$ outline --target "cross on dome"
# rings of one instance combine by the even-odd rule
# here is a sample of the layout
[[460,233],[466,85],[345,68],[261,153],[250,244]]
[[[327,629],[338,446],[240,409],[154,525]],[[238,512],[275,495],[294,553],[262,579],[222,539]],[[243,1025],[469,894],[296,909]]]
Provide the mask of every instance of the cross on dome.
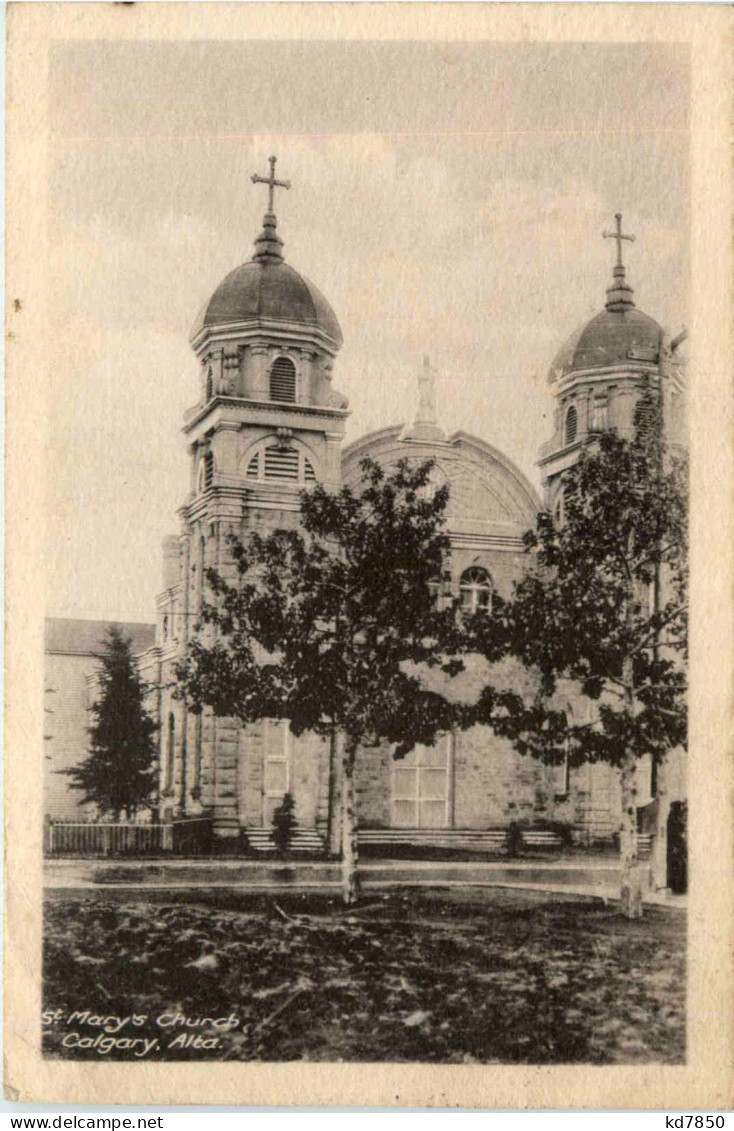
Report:
[[616,226],[616,230],[611,232],[604,230],[602,233],[603,238],[611,238],[616,240],[617,244],[617,267],[623,267],[622,254],[622,241],[626,240],[630,242],[635,242],[635,235],[623,234],[621,225],[622,217],[621,213],[615,214]]
[[251,175],[252,182],[256,184],[260,183],[268,186],[268,209],[263,219],[263,230],[255,241],[256,252],[252,259],[259,262],[272,263],[282,261],[282,250],[283,242],[276,233],[277,223],[274,211],[274,191],[276,187],[281,187],[287,190],[291,187],[291,182],[276,179],[275,172],[276,156],[269,157],[270,174],[267,178],[255,173]]
[[282,187],[287,190],[291,188],[291,182],[279,180],[275,179],[275,166],[277,159],[274,155],[269,157],[270,173],[269,177],[263,177],[256,173],[251,174],[251,179],[253,183],[260,183],[268,185],[269,192],[268,201],[268,212],[273,214],[274,208],[274,191],[275,187]]
[[636,236],[622,232],[622,213],[615,213],[616,226],[614,231],[603,230],[602,234],[603,238],[610,238],[615,240],[617,244],[617,260],[613,272],[613,282],[611,287],[607,289],[607,296],[606,309],[618,313],[635,306],[632,298],[633,290],[625,281],[625,270],[622,257],[622,241],[634,242]]

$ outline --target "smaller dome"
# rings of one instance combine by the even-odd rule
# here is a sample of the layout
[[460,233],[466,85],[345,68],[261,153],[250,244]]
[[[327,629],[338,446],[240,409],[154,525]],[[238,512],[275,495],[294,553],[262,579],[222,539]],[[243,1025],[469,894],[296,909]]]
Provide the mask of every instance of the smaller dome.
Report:
[[617,260],[612,273],[612,285],[607,288],[607,299],[603,310],[569,337],[558,352],[549,370],[548,382],[552,384],[570,372],[598,368],[608,368],[631,362],[658,364],[664,332],[655,320],[635,308],[632,288],[626,281],[626,273],[622,258],[622,241],[634,241],[635,237],[622,232],[622,213],[615,213],[616,231],[602,233],[604,238],[614,238],[617,243]]
[[605,309],[573,333],[562,346],[550,367],[548,380],[552,383],[574,370],[613,366],[630,361],[658,363],[663,331],[654,319],[633,307],[622,310]]

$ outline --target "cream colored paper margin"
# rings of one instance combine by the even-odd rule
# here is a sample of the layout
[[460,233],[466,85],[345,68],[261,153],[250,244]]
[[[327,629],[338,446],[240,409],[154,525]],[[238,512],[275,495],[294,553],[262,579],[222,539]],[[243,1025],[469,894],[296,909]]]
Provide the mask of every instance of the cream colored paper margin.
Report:
[[[620,4],[126,4],[10,4],[8,16],[7,425],[6,733],[5,740],[7,925],[5,963],[5,1088],[8,1099],[52,1103],[448,1106],[518,1108],[591,1108],[730,1109],[734,1039],[732,816],[732,541],[731,72],[732,12],[716,5]],[[693,606],[690,786],[692,821],[688,1061],[686,1067],[547,1067],[315,1064],[129,1064],[44,1062],[39,1053],[41,924],[41,865],[43,548],[44,296],[48,281],[44,223],[49,209],[45,119],[48,50],[52,40],[241,39],[383,39],[689,43],[693,68],[693,248],[691,368]],[[22,297],[22,312],[12,309],[15,296]]]

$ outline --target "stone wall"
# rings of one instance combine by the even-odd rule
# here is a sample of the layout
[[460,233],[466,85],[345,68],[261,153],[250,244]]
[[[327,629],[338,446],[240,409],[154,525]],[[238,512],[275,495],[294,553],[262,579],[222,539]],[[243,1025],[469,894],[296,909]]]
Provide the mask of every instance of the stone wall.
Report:
[[92,673],[97,662],[94,657],[82,655],[46,655],[44,707],[44,734],[48,737],[44,744],[43,756],[45,760],[44,789],[44,812],[57,819],[84,819],[94,807],[82,805],[80,792],[71,788],[71,780],[58,772],[76,766],[87,757],[88,728],[87,676]]

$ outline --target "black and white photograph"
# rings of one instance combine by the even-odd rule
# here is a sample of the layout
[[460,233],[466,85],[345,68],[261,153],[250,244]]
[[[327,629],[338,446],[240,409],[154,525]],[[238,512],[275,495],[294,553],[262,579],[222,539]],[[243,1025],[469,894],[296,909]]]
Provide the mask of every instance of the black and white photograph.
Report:
[[[32,829],[43,889],[37,1032],[25,1035],[45,1068],[79,1082],[102,1066],[171,1066],[303,1064],[484,1067],[569,1066],[660,1071],[691,1066],[689,912],[696,759],[690,741],[689,593],[691,420],[697,404],[692,276],[692,44],[683,37],[538,37],[284,34],[285,5],[270,5],[280,30],[223,35],[130,33],[140,6],[110,6],[98,34],[54,35],[47,44],[39,217],[44,239],[41,371],[16,376],[8,412],[38,412],[43,474],[28,490],[40,503],[42,673],[36,671],[35,736],[22,752],[41,784],[33,807],[14,816]],[[29,335],[32,300],[9,272],[8,339]]]

